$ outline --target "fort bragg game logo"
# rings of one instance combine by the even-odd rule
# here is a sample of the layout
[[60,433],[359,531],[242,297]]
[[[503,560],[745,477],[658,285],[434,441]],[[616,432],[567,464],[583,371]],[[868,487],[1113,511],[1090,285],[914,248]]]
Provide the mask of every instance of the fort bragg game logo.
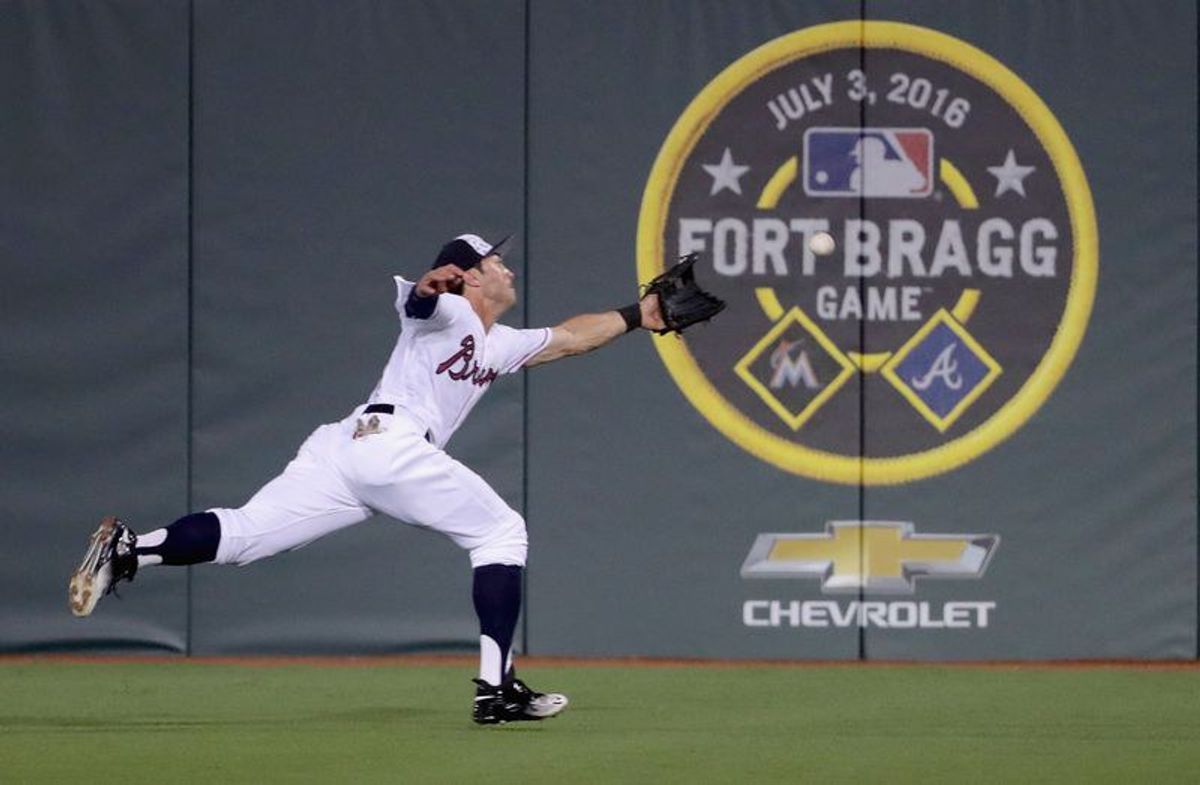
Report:
[[[657,349],[682,392],[719,431],[752,454],[786,471],[824,481],[851,484],[896,484],[929,477],[969,462],[1013,433],[1043,404],[1071,363],[1091,313],[1097,275],[1097,233],[1090,191],[1074,149],[1050,110],[1014,73],[985,53],[944,34],[905,24],[855,21],[811,27],[769,42],[733,63],[700,92],[673,127],[654,165],[643,199],[638,236],[638,279],[649,280],[677,256],[700,251],[704,284],[731,305],[717,327],[654,339]],[[833,254],[817,256],[808,240],[821,231],[837,240]]]

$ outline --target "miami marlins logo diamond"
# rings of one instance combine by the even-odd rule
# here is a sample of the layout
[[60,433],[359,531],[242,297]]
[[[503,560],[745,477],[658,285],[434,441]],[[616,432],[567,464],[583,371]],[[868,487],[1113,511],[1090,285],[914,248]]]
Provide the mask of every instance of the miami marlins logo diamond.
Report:
[[851,378],[854,371],[853,364],[798,307],[777,323],[738,363],[735,370],[745,383],[793,430],[797,429]]
[[[1083,170],[1063,129],[1040,98],[1002,63],[964,42],[919,26],[857,21],[815,26],[769,42],[730,65],[691,102],[667,137],[646,185],[639,226],[638,279],[647,281],[662,270],[663,260],[699,252],[706,284],[730,306],[721,327],[654,343],[682,392],[720,432],[759,458],[795,474],[838,483],[895,484],[935,475],[973,460],[1023,425],[1052,392],[1080,345],[1094,300],[1098,253],[1094,211]],[[808,242],[819,231],[835,237],[836,253],[818,257]]]

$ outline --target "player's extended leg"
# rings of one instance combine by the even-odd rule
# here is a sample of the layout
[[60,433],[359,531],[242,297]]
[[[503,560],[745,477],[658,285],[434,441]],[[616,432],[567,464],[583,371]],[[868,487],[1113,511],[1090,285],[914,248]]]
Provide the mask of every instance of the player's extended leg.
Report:
[[163,528],[138,536],[116,516],[106,516],[92,536],[84,559],[71,577],[69,584],[69,603],[74,616],[88,616],[103,596],[113,591],[117,583],[132,580],[140,566],[157,564],[184,565],[213,561],[221,534],[217,517],[211,512],[190,514]]
[[68,603],[76,616],[88,616],[102,597],[112,591],[119,581],[132,580],[138,568],[154,565],[187,565],[208,562],[244,564],[305,545],[324,535],[366,519],[372,512],[355,498],[323,457],[329,444],[336,438],[336,427],[321,426],[309,438],[282,473],[258,491],[241,509],[221,508],[184,516],[170,525],[139,536],[115,516],[106,517],[91,538],[85,557],[70,579]]

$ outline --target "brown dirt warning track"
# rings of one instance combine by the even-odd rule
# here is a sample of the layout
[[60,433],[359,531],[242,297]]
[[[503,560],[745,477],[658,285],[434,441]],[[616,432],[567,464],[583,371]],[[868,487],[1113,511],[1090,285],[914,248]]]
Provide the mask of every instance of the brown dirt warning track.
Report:
[[[763,668],[798,669],[843,668],[886,669],[891,668],[942,668],[996,670],[1109,670],[1148,671],[1200,671],[1200,660],[1135,660],[1129,659],[1053,660],[937,661],[857,660],[781,660],[632,657],[597,658],[585,657],[523,656],[520,663],[527,667],[635,668],[691,668],[714,669]],[[212,656],[154,655],[50,654],[0,654],[0,665],[25,665],[39,662],[71,664],[168,664],[237,666],[271,668],[301,666],[332,668],[421,667],[436,666],[473,666],[477,661],[476,655],[458,654],[341,655],[337,656],[279,655]]]

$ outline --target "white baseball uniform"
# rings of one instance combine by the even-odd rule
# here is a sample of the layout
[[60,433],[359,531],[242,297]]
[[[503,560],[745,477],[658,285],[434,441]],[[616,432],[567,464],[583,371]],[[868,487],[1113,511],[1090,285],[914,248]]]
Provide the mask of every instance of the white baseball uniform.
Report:
[[[497,323],[487,330],[465,297],[442,293],[430,317],[422,319],[408,316],[404,307],[415,284],[397,276],[396,307],[402,327],[393,352],[370,399],[341,421],[317,427],[282,473],[264,486],[241,509],[213,508],[222,528],[216,562],[241,565],[305,545],[336,530],[361,522],[376,512],[444,533],[470,553],[472,568],[488,564],[525,565],[527,546],[525,523],[480,476],[442,451],[445,445],[496,376],[515,372],[550,342],[550,328],[518,330]],[[370,404],[390,404],[395,413],[365,413]]]

